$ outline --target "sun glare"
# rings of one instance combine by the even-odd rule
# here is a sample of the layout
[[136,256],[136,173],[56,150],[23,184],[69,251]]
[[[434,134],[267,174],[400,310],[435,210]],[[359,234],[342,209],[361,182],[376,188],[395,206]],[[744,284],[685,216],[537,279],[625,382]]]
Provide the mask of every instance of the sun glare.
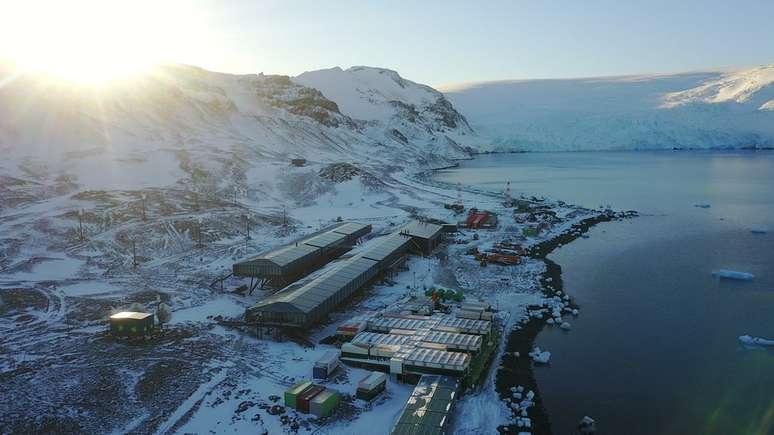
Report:
[[33,1],[15,2],[11,5],[4,3],[0,45],[2,57],[6,57],[21,70],[47,75],[57,79],[80,84],[99,85],[125,79],[149,69],[156,64],[171,60],[166,56],[171,48],[168,36],[178,22],[174,16],[178,11],[171,9],[165,2],[129,1],[104,1]]

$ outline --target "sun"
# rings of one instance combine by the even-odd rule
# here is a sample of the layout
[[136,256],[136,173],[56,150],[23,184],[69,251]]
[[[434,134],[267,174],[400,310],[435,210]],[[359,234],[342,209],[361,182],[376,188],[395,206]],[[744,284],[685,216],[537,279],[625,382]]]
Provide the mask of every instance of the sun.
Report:
[[93,0],[59,1],[33,1],[17,1],[11,6],[4,6],[0,32],[0,56],[9,58],[20,70],[42,74],[64,81],[80,84],[101,85],[129,78],[150,69],[155,65],[167,61],[170,48],[166,33],[173,31],[175,20],[174,11],[164,6],[166,2]]

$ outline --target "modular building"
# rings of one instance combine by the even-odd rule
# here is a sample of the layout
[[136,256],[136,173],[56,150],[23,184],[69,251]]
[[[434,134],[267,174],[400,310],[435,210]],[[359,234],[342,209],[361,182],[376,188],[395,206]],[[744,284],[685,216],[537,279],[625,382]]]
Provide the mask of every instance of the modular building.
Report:
[[339,352],[333,350],[328,352],[321,358],[316,362],[313,368],[313,377],[316,379],[327,379],[335,370],[339,364]]
[[151,334],[154,328],[154,314],[138,312],[120,312],[110,316],[110,331],[112,335],[117,336],[124,337],[143,336]]
[[320,417],[326,417],[330,415],[338,405],[340,401],[340,395],[336,391],[329,389],[325,389],[314,397],[309,404],[309,411],[314,415]]
[[361,380],[358,384],[356,392],[356,397],[362,400],[371,401],[383,391],[384,391],[386,386],[387,376],[385,373],[374,371]]
[[314,271],[337,257],[349,249],[362,237],[371,231],[371,226],[357,223],[341,223],[299,240],[292,244],[270,250],[259,255],[234,264],[232,269],[234,276],[256,278],[265,280],[270,284],[276,286],[282,286],[294,281]]
[[285,326],[305,327],[324,318],[334,308],[349,298],[349,296],[375,277],[379,270],[377,262],[360,256],[356,256],[341,263],[329,271],[303,285],[282,291],[270,296],[247,309],[246,316],[248,321]]
[[449,426],[449,422],[456,398],[459,385],[455,379],[446,376],[430,375],[423,375],[413,391],[391,432],[391,435],[445,435]]
[[[392,268],[403,259],[413,242],[410,237],[396,233],[373,241],[355,256],[341,261],[330,270],[306,283],[291,286],[255,304],[246,311],[246,320],[260,323],[286,326],[305,327],[324,318],[328,313],[377,276]],[[306,246],[313,249],[313,245],[323,246],[335,243],[337,231],[349,234],[349,240],[356,240],[365,230],[357,224],[346,224],[326,234],[322,234],[308,240]]]

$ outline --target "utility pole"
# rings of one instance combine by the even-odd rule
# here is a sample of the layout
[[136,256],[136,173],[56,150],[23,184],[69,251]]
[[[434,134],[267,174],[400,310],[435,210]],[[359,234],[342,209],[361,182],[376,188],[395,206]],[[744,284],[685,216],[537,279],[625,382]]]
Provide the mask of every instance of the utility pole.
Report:
[[146,197],[145,193],[142,193],[141,196],[141,204],[142,220],[145,221],[147,220],[146,213]]
[[135,239],[132,239],[132,246],[133,264],[133,268],[136,268],[138,265],[137,257],[136,252],[136,243]]
[[283,226],[287,226],[287,219],[286,206],[283,204],[282,214]]
[[238,189],[235,187],[233,191],[234,199],[233,201],[234,205],[238,207],[239,203],[238,205],[237,197]]
[[79,209],[78,211],[79,231],[79,240],[83,241],[85,238],[82,220],[82,216],[84,212],[83,209]]
[[198,238],[198,247],[201,248],[203,247],[202,240],[202,220],[200,217],[198,220],[197,232]]

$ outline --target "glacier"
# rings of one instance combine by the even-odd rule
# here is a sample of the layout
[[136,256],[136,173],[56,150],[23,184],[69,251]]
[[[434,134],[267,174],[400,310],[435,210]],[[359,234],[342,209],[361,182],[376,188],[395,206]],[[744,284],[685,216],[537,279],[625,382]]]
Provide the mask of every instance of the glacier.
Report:
[[751,68],[671,74],[569,79],[492,81],[438,87],[467,118],[471,126],[482,137],[481,151],[552,151],[741,148],[769,148],[774,146],[774,64]]

